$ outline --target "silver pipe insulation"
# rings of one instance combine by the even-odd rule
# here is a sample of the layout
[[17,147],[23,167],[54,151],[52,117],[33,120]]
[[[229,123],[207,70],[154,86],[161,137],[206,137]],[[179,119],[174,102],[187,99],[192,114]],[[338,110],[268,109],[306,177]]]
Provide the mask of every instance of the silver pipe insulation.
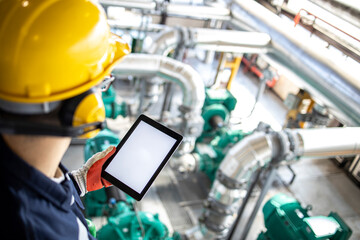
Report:
[[201,224],[199,229],[207,229],[202,231],[204,234],[204,239],[220,239],[226,236],[236,217],[236,214],[241,205],[242,201],[246,195],[249,181],[255,171],[270,161],[273,156],[273,142],[270,135],[263,132],[254,132],[253,134],[246,137],[232,148],[231,148],[219,167],[216,178],[209,193],[208,197],[204,204],[204,208],[203,213],[199,220]]
[[165,5],[166,13],[170,16],[177,16],[188,17],[198,19],[204,19],[225,20],[230,20],[230,11],[228,8],[219,6],[216,7],[206,6],[190,5],[176,4],[171,3]]
[[258,3],[252,0],[235,0],[231,6],[232,20],[233,25],[241,30],[245,25],[247,30],[257,31],[269,34],[272,40],[272,48],[274,49],[267,54],[272,57],[292,71],[302,79],[304,86],[318,102],[328,108],[331,113],[344,123],[350,126],[360,126],[360,84],[358,80],[360,73],[359,69],[350,68],[347,63],[340,61],[322,46],[317,45],[308,37],[296,31],[291,23],[285,21]]
[[218,29],[190,28],[181,27],[177,28],[172,28],[165,31],[158,35],[151,46],[147,51],[148,53],[166,55],[172,50],[174,50],[177,46],[182,45],[186,47],[196,48],[200,48],[205,50],[209,50],[222,52],[243,53],[265,53],[270,44],[271,39],[268,34],[256,32],[249,32],[229,30]]
[[181,32],[175,28],[171,28],[164,31],[159,34],[153,41],[153,42],[149,48],[149,49],[144,50],[148,53],[151,54],[156,54],[164,56],[166,56],[179,45],[181,38],[182,40]]
[[193,146],[197,137],[201,135],[204,122],[201,113],[205,98],[205,87],[200,75],[189,65],[165,56],[146,54],[131,54],[123,58],[122,62],[115,67],[112,73],[117,76],[121,75],[144,76],[158,76],[174,83],[180,87],[183,95],[182,104],[179,109],[182,113],[182,123],[180,127],[180,130],[184,136],[183,151],[190,152],[193,150]]
[[[107,21],[110,27],[113,28],[121,29],[134,30],[144,30],[145,28],[141,23],[125,22],[117,20],[112,19],[108,19]],[[149,32],[159,32],[163,31],[169,27],[159,24],[154,24],[150,23],[152,24],[146,24],[146,31]],[[141,16],[139,16],[139,22],[141,22]]]
[[136,9],[144,11],[147,11],[151,14],[156,14],[161,12],[159,11],[164,11],[169,16],[177,16],[196,19],[203,19],[226,20],[230,20],[230,10],[224,6],[210,7],[212,6],[188,5],[180,4],[164,2],[148,1],[144,1],[110,0],[100,0],[99,3],[105,7],[115,6],[116,7],[122,7],[132,9]]
[[278,132],[255,132],[242,140],[231,148],[218,168],[217,175],[204,206],[203,213],[199,220],[201,224],[199,228],[205,239],[216,239],[225,237],[234,222],[237,213],[247,192],[251,178],[256,171],[274,161],[277,163],[286,162],[290,163],[294,160],[309,157],[329,157],[341,155],[353,155],[360,154],[360,127],[354,128],[332,128],[310,129],[288,129]]
[[297,155],[298,155],[302,158],[307,157],[325,157],[338,156],[355,155],[360,153],[360,127],[350,127],[348,128],[321,128],[307,129],[289,130],[289,133],[291,133],[294,140],[293,141],[297,142],[299,147]]
[[104,6],[107,7],[111,6],[127,8],[132,9],[146,10],[151,11],[155,11],[157,5],[155,1],[136,1],[116,0],[99,0],[99,3]]

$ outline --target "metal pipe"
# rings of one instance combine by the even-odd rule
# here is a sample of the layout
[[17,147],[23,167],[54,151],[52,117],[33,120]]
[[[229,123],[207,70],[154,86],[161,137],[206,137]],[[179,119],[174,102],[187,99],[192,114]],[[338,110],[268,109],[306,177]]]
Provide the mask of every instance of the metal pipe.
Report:
[[180,4],[164,2],[148,1],[137,1],[115,0],[100,0],[99,2],[105,7],[112,7],[110,6],[122,7],[130,9],[138,9],[143,11],[147,11],[151,13],[160,15],[159,9],[165,12],[169,16],[177,16],[186,18],[201,19],[205,19],[230,20],[230,11],[228,8],[220,6],[214,7],[209,6],[189,5]]
[[302,157],[321,157],[342,156],[360,154],[360,128],[315,128],[313,129],[303,129],[289,130],[288,132],[293,135],[298,145],[299,152],[298,155]]
[[122,7],[132,9],[138,9],[142,10],[155,11],[156,7],[156,2],[154,1],[135,1],[117,0],[100,0],[99,3],[106,7],[116,6],[117,7]]
[[171,51],[175,49],[177,45],[178,45],[181,38],[180,31],[176,28],[171,28],[160,33],[154,40],[152,45],[146,51],[147,53],[152,54],[159,54],[157,55],[167,56]]
[[272,142],[273,136],[262,132],[256,132],[246,137],[229,150],[219,167],[216,178],[210,191],[204,209],[203,214],[200,219],[201,225],[207,229],[207,235],[203,239],[213,239],[222,238],[226,236],[236,217],[236,214],[246,196],[249,186],[249,182],[255,172],[271,160],[274,154],[272,149],[278,149],[273,147]]
[[[138,30],[144,30],[144,26],[142,26],[141,21],[141,17],[139,14],[138,19],[139,17],[139,21],[131,22],[126,22],[117,20],[109,19],[107,21],[110,27],[113,28],[121,29]],[[153,24],[151,23],[146,25],[146,31],[151,32],[159,32],[164,31],[164,30],[169,27],[159,24]]]
[[[199,227],[205,233],[203,239],[214,239],[223,238],[233,227],[234,222],[239,209],[244,207],[243,205],[250,187],[251,180],[259,169],[271,163],[287,162],[307,157],[331,157],[339,155],[353,155],[360,154],[360,140],[358,137],[360,133],[360,127],[353,128],[333,128],[311,129],[288,129],[278,132],[255,132],[236,144],[229,150],[219,167],[216,178],[210,191],[207,200],[204,204],[204,208],[203,213],[199,220],[201,224]],[[193,240],[193,235],[188,237]]]
[[174,16],[178,16],[189,17],[197,19],[210,19],[225,20],[229,20],[230,18],[230,11],[228,8],[219,6],[217,7],[204,6],[192,5],[188,5],[170,3],[170,4],[166,5],[166,11],[169,16],[174,15]]
[[170,51],[175,49],[180,43],[185,45],[186,47],[199,48],[206,50],[210,50],[222,52],[245,53],[265,53],[270,45],[271,38],[266,33],[224,30],[215,29],[193,28],[184,28],[174,28],[164,31],[155,39],[153,44],[147,51],[148,53],[155,54],[167,55]]
[[320,47],[307,37],[302,35],[295,31],[292,24],[284,22],[282,19],[254,1],[250,0],[235,0],[231,7],[231,11],[234,21],[232,23],[240,28],[245,25],[249,27],[254,31],[258,31],[268,33],[272,40],[272,48],[275,49],[267,54],[275,59],[299,76],[303,80],[304,88],[310,92],[318,101],[327,107],[331,113],[344,123],[350,126],[360,126],[360,84],[357,78],[360,75],[359,68],[355,69],[351,68],[345,63],[335,58],[323,47]]
[[[246,184],[254,171],[260,167],[264,165],[271,160],[274,154],[273,151],[273,143],[272,136],[263,132],[256,132],[251,135],[245,138],[229,150],[219,167],[221,174],[231,179],[236,183],[241,184]],[[223,202],[224,204],[227,202]]]

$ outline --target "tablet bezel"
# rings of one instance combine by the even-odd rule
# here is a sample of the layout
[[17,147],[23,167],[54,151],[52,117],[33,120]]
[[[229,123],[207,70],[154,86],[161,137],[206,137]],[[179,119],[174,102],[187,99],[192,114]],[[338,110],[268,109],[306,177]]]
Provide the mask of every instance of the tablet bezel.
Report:
[[[116,148],[115,152],[103,165],[101,173],[102,178],[108,181],[123,191],[127,194],[135,199],[135,200],[140,201],[146,193],[160,172],[166,164],[172,155],[176,150],[180,144],[183,138],[182,136],[174,131],[150,118],[143,114],[141,114],[125,135]],[[145,186],[141,192],[139,193],[126,184],[116,178],[107,172],[105,170],[134,131],[141,121],[142,121],[150,125],[160,131],[175,139],[176,141],[173,146],[169,151]]]

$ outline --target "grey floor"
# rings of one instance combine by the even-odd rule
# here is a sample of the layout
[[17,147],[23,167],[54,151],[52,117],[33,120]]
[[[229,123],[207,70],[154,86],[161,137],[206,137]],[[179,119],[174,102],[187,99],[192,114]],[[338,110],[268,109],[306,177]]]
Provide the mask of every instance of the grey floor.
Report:
[[[308,159],[294,163],[292,167],[296,174],[295,182],[287,187],[280,179],[285,182],[292,176],[286,167],[280,168],[277,174],[277,180],[265,197],[265,201],[277,193],[286,193],[298,199],[304,206],[313,205],[311,216],[322,215],[326,216],[332,211],[337,212],[353,230],[352,240],[360,239],[360,188],[348,177],[343,169],[338,167],[334,162],[328,159]],[[168,227],[172,231],[185,232],[197,223],[197,219],[202,210],[202,202],[207,196],[210,184],[207,178],[201,173],[190,174],[186,176],[180,175],[167,166],[160,174],[153,186],[139,205],[141,210],[159,214],[160,218]],[[271,90],[267,89],[251,116],[246,118],[252,108],[258,87],[258,80],[253,77],[244,75],[240,70],[232,87],[232,92],[239,101],[233,115],[237,119],[241,119],[241,124],[237,126],[245,130],[254,129],[260,121],[270,124],[274,130],[280,130],[284,122],[287,110],[281,100]],[[64,157],[63,162],[69,169],[75,169],[81,166],[84,160],[83,153],[83,144],[72,144]],[[189,58],[187,62],[202,74],[205,82],[211,83],[216,72],[216,64],[210,66]],[[247,240],[256,239],[258,235],[264,228],[263,216],[260,208],[248,235]],[[250,209],[246,210],[236,230],[234,239],[238,239],[244,225],[250,213],[251,205],[255,202],[258,192],[250,199]],[[97,224],[104,224],[103,220]]]

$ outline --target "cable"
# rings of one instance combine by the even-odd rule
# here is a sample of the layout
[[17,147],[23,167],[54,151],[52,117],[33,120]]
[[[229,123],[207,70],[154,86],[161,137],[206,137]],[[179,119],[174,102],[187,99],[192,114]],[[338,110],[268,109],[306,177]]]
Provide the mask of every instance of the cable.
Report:
[[135,200],[132,204],[134,209],[134,212],[135,214],[140,227],[142,235],[142,237],[143,239],[145,235],[145,231],[141,220],[138,214],[137,205],[136,207],[136,203]]

